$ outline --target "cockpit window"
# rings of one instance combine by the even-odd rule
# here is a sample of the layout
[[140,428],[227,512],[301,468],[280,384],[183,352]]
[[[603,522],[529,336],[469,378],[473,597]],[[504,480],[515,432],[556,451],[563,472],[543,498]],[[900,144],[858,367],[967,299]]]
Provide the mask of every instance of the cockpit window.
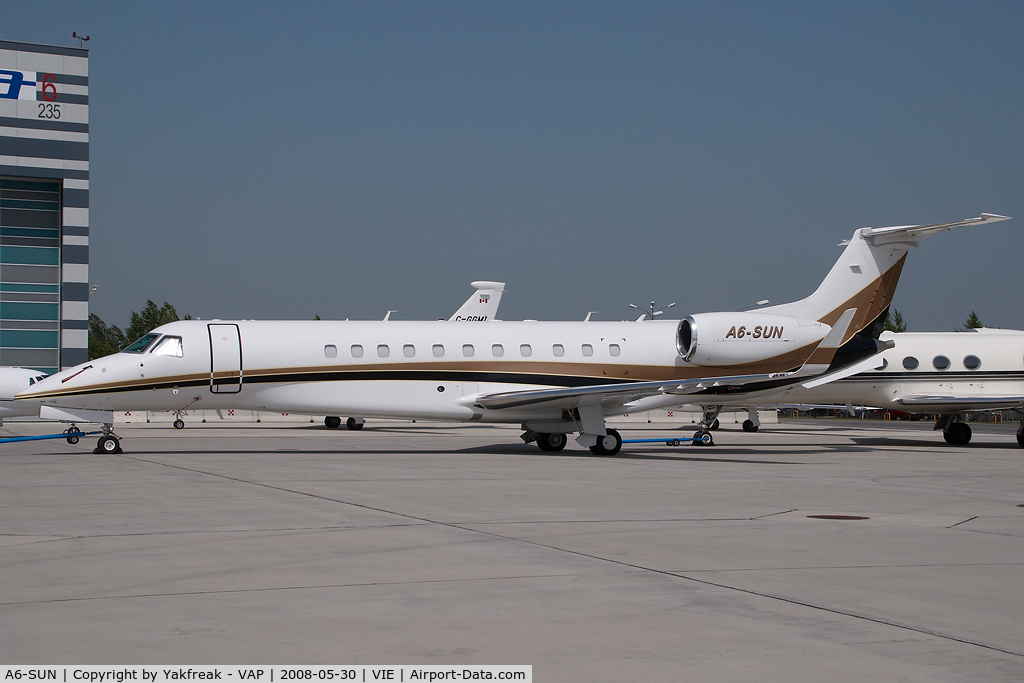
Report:
[[151,352],[153,355],[183,357],[183,350],[181,337],[173,336],[164,336],[160,341],[155,344]]
[[150,333],[145,335],[124,349],[122,352],[127,353],[135,353],[140,354],[144,352],[154,340],[155,340],[161,335],[154,333]]

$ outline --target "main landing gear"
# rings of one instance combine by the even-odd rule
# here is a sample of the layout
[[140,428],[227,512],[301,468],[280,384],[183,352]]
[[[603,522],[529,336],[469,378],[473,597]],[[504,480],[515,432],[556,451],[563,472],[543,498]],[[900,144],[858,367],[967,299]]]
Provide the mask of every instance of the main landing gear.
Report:
[[598,438],[596,443],[590,447],[591,452],[597,455],[615,455],[621,450],[622,442],[621,437],[616,429],[607,428],[605,436]]
[[1024,419],[1023,417],[1021,423],[1016,433],[1016,437],[1018,444],[1022,447],[1024,447]]
[[123,451],[120,446],[119,439],[113,433],[111,424],[102,424],[102,431],[103,433],[98,440],[96,449],[93,450],[94,454],[121,454]]
[[944,439],[948,444],[961,446],[966,445],[970,442],[972,435],[972,431],[969,425],[962,422],[959,414],[944,414],[939,416],[934,429],[942,429]]
[[[362,429],[365,421],[361,418],[355,418],[349,417],[346,421],[346,427],[350,430],[358,431]],[[336,416],[327,416],[324,421],[326,426],[330,429],[336,429],[340,427],[341,423],[341,418]]]
[[711,431],[718,428],[719,424],[718,416],[722,408],[722,405],[703,405],[703,414],[699,424],[699,428],[693,435],[691,444],[694,446],[706,447],[715,445]]
[[567,435],[563,433],[542,433],[537,435],[536,441],[540,450],[548,452],[556,452],[564,449],[568,440]]
[[750,407],[747,409],[748,415],[748,419],[743,422],[742,425],[744,432],[752,433],[757,431],[760,425],[758,414],[756,407]]

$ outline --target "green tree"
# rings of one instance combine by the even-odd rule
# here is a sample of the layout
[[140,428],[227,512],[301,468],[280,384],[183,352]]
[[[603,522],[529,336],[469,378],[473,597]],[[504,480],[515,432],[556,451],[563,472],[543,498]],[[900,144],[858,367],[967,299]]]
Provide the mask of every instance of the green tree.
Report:
[[91,360],[115,353],[126,346],[128,342],[123,332],[116,326],[108,326],[96,314],[90,313],[89,318],[89,338],[88,342],[89,360]]
[[896,309],[891,309],[887,314],[883,329],[894,332],[907,332],[907,326],[901,313]]
[[983,323],[981,322],[976,313],[972,310],[970,314],[966,320],[964,324],[964,329],[976,329],[984,327]]
[[[141,312],[137,313],[133,311],[130,316],[129,325],[125,332],[125,336],[129,343],[138,339],[157,327],[180,319],[174,306],[165,301],[159,308],[152,300],[147,300],[146,305]],[[192,316],[186,315],[184,319],[189,320]]]
[[116,326],[109,326],[95,314],[89,315],[89,359],[91,360],[116,353],[155,328],[165,324],[183,319],[188,320],[193,319],[189,314],[180,319],[174,306],[165,301],[159,308],[152,300],[147,300],[146,306],[139,312],[131,312],[128,329],[124,332]]

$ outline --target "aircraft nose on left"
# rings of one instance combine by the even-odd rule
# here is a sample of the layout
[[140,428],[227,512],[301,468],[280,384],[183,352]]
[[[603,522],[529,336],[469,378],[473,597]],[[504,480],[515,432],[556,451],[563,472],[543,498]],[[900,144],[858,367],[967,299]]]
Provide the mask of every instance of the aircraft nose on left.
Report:
[[22,400],[55,397],[99,383],[99,363],[107,359],[103,358],[78,365],[51,375],[34,383],[21,391],[15,396],[15,400]]

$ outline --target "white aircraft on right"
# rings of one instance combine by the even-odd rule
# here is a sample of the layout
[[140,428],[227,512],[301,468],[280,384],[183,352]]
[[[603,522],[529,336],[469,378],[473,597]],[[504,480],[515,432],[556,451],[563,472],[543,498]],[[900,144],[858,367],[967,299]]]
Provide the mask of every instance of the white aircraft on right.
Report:
[[[1024,410],[1024,331],[982,328],[957,332],[883,332],[879,340],[895,342],[895,347],[884,350],[871,360],[877,360],[876,368],[809,389],[799,385],[779,396],[775,403],[760,403],[766,407],[790,405],[844,404],[851,409],[854,404],[912,412],[938,413],[935,429],[942,429],[945,442],[954,445],[965,445],[971,441],[972,429],[963,419],[967,412],[1007,409]],[[1024,447],[1024,420],[1016,433],[1017,443]],[[744,430],[755,431],[757,425],[744,423]]]

